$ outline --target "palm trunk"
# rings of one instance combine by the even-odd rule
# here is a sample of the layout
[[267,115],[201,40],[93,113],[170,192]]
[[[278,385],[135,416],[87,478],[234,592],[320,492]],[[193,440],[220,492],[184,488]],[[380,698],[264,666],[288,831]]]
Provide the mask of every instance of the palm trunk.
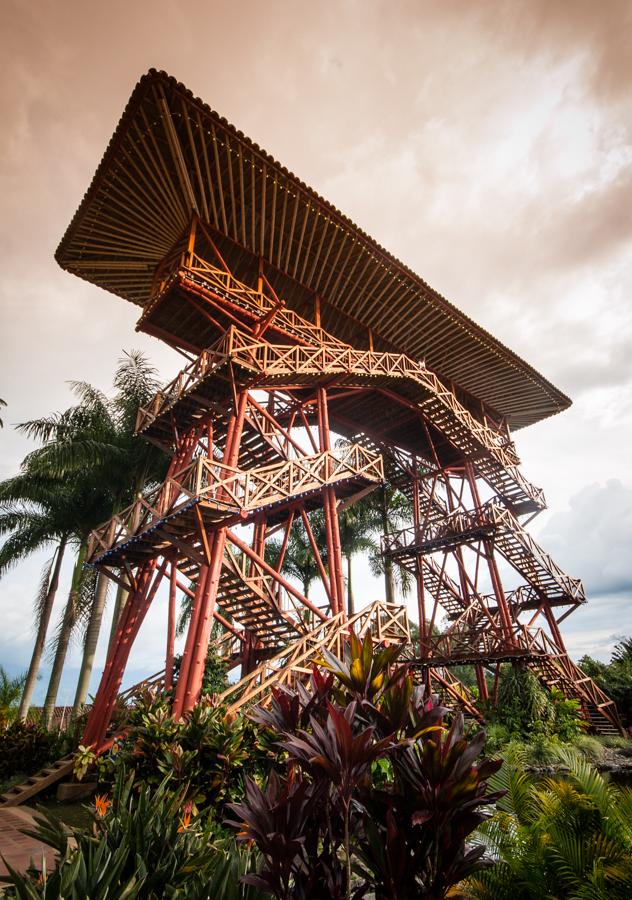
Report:
[[88,625],[86,632],[82,662],[72,712],[73,721],[79,714],[86,700],[98,642],[107,595],[109,583],[108,577],[101,571],[98,577]]
[[65,662],[66,654],[72,631],[76,622],[78,593],[86,550],[83,545],[79,551],[73,572],[72,581],[62,623],[44,706],[44,726],[50,729],[53,717],[62,673]]
[[19,719],[26,721],[38,675],[53,607],[59,582],[59,576],[67,540],[64,536],[58,545],[56,557],[45,601],[39,621],[36,639],[18,712]]
[[[384,569],[385,591],[386,603],[391,604],[395,602],[395,589],[393,569],[393,562],[389,558],[383,557]],[[381,492],[381,497],[380,510],[382,522],[382,533],[387,534],[389,530],[388,509],[386,490],[383,486]]]
[[[123,585],[119,583],[117,590],[108,645],[108,653],[111,648],[121,615],[126,604],[129,594],[129,589]],[[125,581],[125,575],[123,574],[121,576]]]
[[352,556],[350,554],[346,556],[347,566],[347,592],[348,614],[349,617],[353,616],[355,612],[355,607],[352,580]]

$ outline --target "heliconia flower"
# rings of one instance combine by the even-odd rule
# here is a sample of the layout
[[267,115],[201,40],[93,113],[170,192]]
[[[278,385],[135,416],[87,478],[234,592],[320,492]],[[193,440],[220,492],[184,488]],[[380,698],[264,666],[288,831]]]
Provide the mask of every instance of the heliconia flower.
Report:
[[106,815],[108,809],[111,805],[112,801],[107,799],[105,795],[96,795],[94,799],[95,808],[97,813],[100,818]]

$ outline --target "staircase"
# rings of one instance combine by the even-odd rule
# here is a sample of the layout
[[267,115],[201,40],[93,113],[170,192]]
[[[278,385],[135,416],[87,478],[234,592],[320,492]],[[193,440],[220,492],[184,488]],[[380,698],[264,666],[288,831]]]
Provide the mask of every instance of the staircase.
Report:
[[28,778],[23,782],[14,786],[0,796],[0,807],[11,807],[20,805],[39,793],[72,773],[74,764],[74,757],[70,755],[62,758]]
[[307,680],[311,674],[313,666],[326,650],[339,657],[344,654],[344,645],[352,629],[361,639],[369,630],[378,644],[384,642],[405,644],[410,640],[406,610],[404,606],[376,602],[347,619],[342,612],[323,622],[256,668],[237,683],[228,687],[218,698],[218,702],[228,704],[228,712],[235,713],[248,704],[255,702],[266,707],[272,699],[271,688],[283,685],[293,686],[298,680]]
[[[190,426],[193,417],[208,406],[207,390],[215,390],[222,369],[230,364],[244,373],[244,384],[256,378],[258,386],[269,389],[305,382],[308,386],[336,375],[337,383],[355,386],[383,385],[390,388],[394,382],[405,380],[414,389],[417,408],[465,457],[477,459],[477,468],[492,487],[517,514],[538,511],[546,507],[542,491],[529,483],[517,468],[518,458],[512,443],[504,434],[479,421],[461,404],[453,393],[422,363],[400,354],[355,350],[318,329],[321,343],[284,345],[262,342],[233,326],[213,347],[205,351],[144,409],[140,410],[136,429],[150,440],[163,440],[175,420],[180,429]],[[172,420],[166,427],[166,416]]]
[[428,522],[423,529],[406,528],[397,533],[385,536],[383,540],[383,553],[397,561],[403,560],[408,556],[413,557],[452,549],[487,538],[493,541],[496,548],[542,599],[546,599],[550,605],[577,605],[586,601],[581,581],[568,576],[521,526],[512,513],[497,500],[493,498],[477,510],[452,512],[443,518]]
[[533,657],[529,660],[528,666],[547,689],[555,688],[567,698],[581,701],[582,716],[597,733],[605,735],[619,735],[625,733],[615,704],[581,668],[575,664],[565,652],[561,652],[547,634],[540,629],[530,630],[523,626],[522,643],[528,643],[529,647],[538,651],[542,655]]
[[209,456],[201,456],[165,480],[162,485],[138,497],[131,505],[91,532],[88,544],[87,561],[92,564],[120,565],[122,561],[140,562],[161,554],[173,545],[180,546],[199,542],[201,532],[236,522],[246,524],[265,512],[267,524],[272,525],[287,518],[289,506],[299,499],[307,510],[312,503],[319,506],[322,489],[327,486],[336,486],[338,498],[344,499],[365,488],[380,484],[384,477],[381,457],[356,444],[248,470],[225,466]]
[[[285,647],[288,641],[293,641],[307,629],[304,620],[295,609],[284,609],[275,592],[273,579],[259,571],[252,575],[245,568],[245,563],[227,546],[224,556],[216,602],[223,612],[238,624],[255,635],[263,648],[274,651]],[[180,568],[193,585],[197,584],[199,573],[199,565],[191,561],[182,561]]]

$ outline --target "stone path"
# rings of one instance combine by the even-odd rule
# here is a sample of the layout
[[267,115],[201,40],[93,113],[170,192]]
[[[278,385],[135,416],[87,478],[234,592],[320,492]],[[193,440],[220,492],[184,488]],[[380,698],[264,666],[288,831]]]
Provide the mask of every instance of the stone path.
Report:
[[3,861],[2,857],[16,870],[24,872],[32,862],[40,870],[42,866],[42,853],[44,853],[48,871],[54,867],[55,859],[55,851],[51,848],[32,838],[23,834],[20,829],[33,827],[34,823],[32,812],[24,807],[13,807],[4,809],[0,808],[0,875],[6,875],[8,871]]

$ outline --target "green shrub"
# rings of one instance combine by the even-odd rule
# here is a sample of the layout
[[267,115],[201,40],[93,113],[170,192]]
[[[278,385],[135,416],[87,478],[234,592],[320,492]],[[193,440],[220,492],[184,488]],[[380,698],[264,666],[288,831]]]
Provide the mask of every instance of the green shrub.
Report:
[[508,792],[499,802],[496,814],[479,828],[479,836],[499,861],[495,867],[473,875],[459,887],[468,900],[542,900],[547,897],[562,900],[628,900],[632,894],[632,791],[611,785],[579,754],[566,748],[557,751],[565,770],[556,777],[535,781],[517,767],[507,764],[490,779],[490,787]]
[[[219,656],[211,649],[207,655],[201,691],[202,695],[211,695],[222,693],[228,686],[227,662]],[[174,679],[173,686],[174,690],[177,685],[182,659],[182,655],[177,655],[174,659]]]
[[10,869],[7,896],[51,900],[105,900],[109,898],[180,898],[226,900],[258,900],[263,896],[258,890],[240,885],[240,878],[253,869],[255,858],[250,850],[237,848],[232,840],[221,833],[212,814],[198,815],[193,807],[185,802],[186,788],[175,789],[169,777],[154,789],[146,786],[136,791],[133,777],[120,768],[111,801],[97,796],[92,830],[68,829],[50,814],[36,816],[37,827],[28,833],[55,849],[59,855],[58,865],[52,873],[27,872],[24,876]]
[[590,735],[580,735],[573,740],[574,747],[584,756],[588,759],[594,762],[598,762],[604,757],[604,751],[605,739],[600,739]]
[[254,723],[241,716],[228,715],[225,709],[202,701],[178,723],[172,718],[168,697],[149,691],[136,698],[126,736],[119,742],[116,761],[109,760],[109,773],[101,763],[100,776],[110,783],[121,765],[131,773],[138,785],[157,785],[169,774],[177,784],[188,784],[188,797],[200,808],[211,806],[221,810],[225,803],[243,797],[243,774],[257,776],[274,764],[275,753],[269,753]]
[[601,738],[601,744],[608,749],[619,750],[632,754],[632,741],[629,737],[625,737],[620,735],[608,735]]
[[61,754],[64,738],[58,734],[49,732],[37,723],[26,723],[19,720],[15,720],[0,731],[0,782],[4,782],[12,778],[17,774],[31,775],[47,763],[57,758]]

